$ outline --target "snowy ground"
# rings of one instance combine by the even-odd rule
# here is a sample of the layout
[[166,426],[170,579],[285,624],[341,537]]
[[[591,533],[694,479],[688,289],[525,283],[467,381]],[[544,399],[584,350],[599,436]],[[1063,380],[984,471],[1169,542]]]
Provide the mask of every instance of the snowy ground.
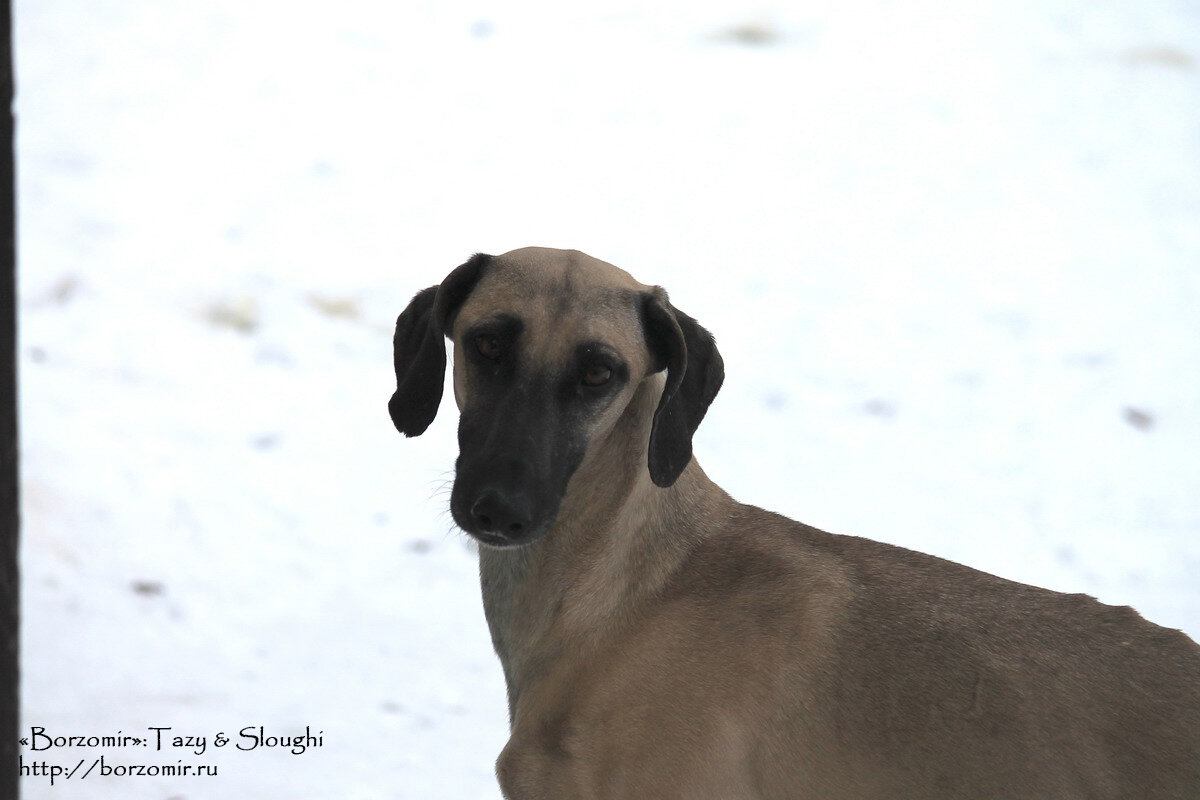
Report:
[[[1009,577],[1136,607],[1154,621],[1200,635],[1200,11],[1173,0],[739,3],[540,2],[300,3],[17,0],[24,502],[24,723],[57,735],[143,734],[150,725],[208,738],[203,755],[190,748],[23,751],[28,763],[218,764],[218,777],[23,779],[25,798],[497,798],[490,764],[506,739],[505,695],[480,612],[474,557],[444,510],[455,445],[450,407],[423,438],[405,442],[388,422],[391,322],[410,297],[471,254],[533,244],[580,248],[669,288],[675,303],[717,333],[729,376],[696,441],[705,470],[737,497],[831,530],[901,543]],[[302,754],[214,747],[212,735],[260,725],[276,736],[323,730],[323,746]]]

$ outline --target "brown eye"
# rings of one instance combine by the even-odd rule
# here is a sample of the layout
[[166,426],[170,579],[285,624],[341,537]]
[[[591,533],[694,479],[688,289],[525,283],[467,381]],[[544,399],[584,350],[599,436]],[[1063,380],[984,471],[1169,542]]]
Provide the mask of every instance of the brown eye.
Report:
[[481,355],[489,360],[498,361],[501,357],[503,353],[503,349],[498,337],[494,335],[480,335],[475,338],[475,345],[477,350]]
[[595,364],[588,367],[585,372],[583,378],[583,383],[588,386],[597,387],[605,384],[612,378],[612,369],[605,365]]

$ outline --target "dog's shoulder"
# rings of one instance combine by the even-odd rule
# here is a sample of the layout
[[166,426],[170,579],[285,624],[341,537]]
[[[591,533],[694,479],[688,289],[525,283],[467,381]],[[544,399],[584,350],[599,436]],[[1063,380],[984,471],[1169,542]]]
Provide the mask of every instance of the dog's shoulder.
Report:
[[[949,756],[985,760],[993,736],[1026,749],[1031,760],[1057,746],[1044,721],[1063,720],[1083,747],[1112,747],[1120,758],[1140,759],[1146,766],[1140,773],[1169,771],[1161,753],[1186,753],[1195,774],[1200,775],[1200,747],[1193,724],[1200,716],[1200,647],[1183,633],[1150,623],[1129,607],[1106,605],[1087,595],[1061,593],[1004,579],[960,564],[885,543],[828,533],[746,505],[726,535],[715,536],[693,568],[708,581],[724,581],[725,597],[743,630],[761,624],[780,624],[784,632],[774,640],[790,652],[788,679],[822,700],[808,711],[839,721],[840,730],[858,744],[899,760],[912,759],[912,743],[927,735],[958,743]],[[1153,740],[1132,740],[1128,731],[1155,730]],[[764,616],[769,609],[790,611],[791,618]],[[1076,701],[1082,691],[1091,701],[1082,707]]]
[[857,664],[905,662],[901,675],[938,665],[958,664],[972,673],[1026,674],[1032,681],[1074,679],[1107,686],[1116,695],[1115,675],[1140,675],[1174,689],[1164,694],[1200,706],[1200,647],[1182,632],[1152,624],[1130,607],[1106,605],[1087,595],[1062,593],[1002,578],[958,563],[886,543],[829,533],[752,506],[738,505],[723,528],[699,547],[678,581],[678,591],[702,603],[722,604],[724,617],[741,615],[741,625],[768,625],[786,617],[793,622],[786,628],[810,643],[818,635],[829,651]]

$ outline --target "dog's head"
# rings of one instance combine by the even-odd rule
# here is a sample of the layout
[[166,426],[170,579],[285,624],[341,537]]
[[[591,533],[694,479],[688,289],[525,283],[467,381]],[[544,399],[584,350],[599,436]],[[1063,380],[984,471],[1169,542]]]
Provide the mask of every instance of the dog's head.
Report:
[[419,292],[398,319],[393,343],[397,388],[388,405],[395,427],[409,437],[423,433],[436,415],[442,394],[446,359],[444,336],[454,343],[454,393],[461,413],[458,435],[460,448],[451,498],[451,514],[458,525],[481,542],[493,546],[525,545],[539,538],[553,526],[569,483],[594,443],[607,434],[621,418],[642,381],[665,370],[666,380],[651,423],[645,466],[657,487],[671,487],[692,458],[692,436],[723,381],[723,363],[709,333],[669,303],[665,291],[638,283],[623,270],[575,251],[526,248],[495,257],[478,254],[450,273],[441,284]]

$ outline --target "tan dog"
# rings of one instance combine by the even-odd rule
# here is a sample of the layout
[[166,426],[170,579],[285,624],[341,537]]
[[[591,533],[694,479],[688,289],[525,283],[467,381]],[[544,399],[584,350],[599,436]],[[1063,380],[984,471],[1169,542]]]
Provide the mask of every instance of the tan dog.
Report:
[[487,620],[507,679],[512,735],[496,766],[502,790],[510,800],[838,800],[1200,798],[1200,648],[1180,632],[1152,625],[1130,609],[1014,583],[951,562],[867,540],[832,535],[734,500],[709,480],[691,455],[691,438],[723,381],[722,361],[708,332],[671,305],[661,289],[640,284],[624,271],[575,251],[526,248],[495,257],[478,255],[417,296],[398,320],[395,339],[396,392],[388,406],[398,429],[411,437],[424,431],[437,413],[446,361],[443,336],[454,340],[454,390],[461,417],[451,512],[457,524],[480,542],[481,581]]

